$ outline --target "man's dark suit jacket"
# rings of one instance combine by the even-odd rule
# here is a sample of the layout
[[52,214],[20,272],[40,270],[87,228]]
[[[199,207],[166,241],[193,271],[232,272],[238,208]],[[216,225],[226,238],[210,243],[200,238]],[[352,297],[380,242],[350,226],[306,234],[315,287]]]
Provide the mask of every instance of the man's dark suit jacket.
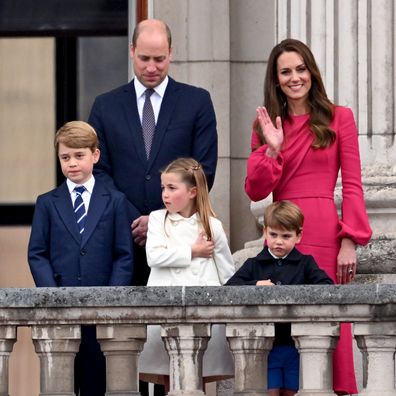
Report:
[[120,192],[111,190],[98,180],[96,180],[90,201],[84,233],[80,236],[69,191],[65,182],[57,188],[38,197],[36,204],[28,250],[28,259],[31,271],[36,285],[40,287],[71,286],[105,286],[130,285],[132,277],[133,265],[132,239],[127,214],[127,205],[125,196]]
[[208,181],[209,188],[213,185],[217,161],[217,141],[216,120],[213,105],[209,94],[206,90],[177,82],[170,77],[162,103],[156,127],[149,160],[146,159],[141,123],[139,117],[133,80],[128,84],[96,97],[88,122],[94,127],[98,135],[100,143],[101,157],[94,170],[95,176],[105,180],[110,186],[113,182],[115,187],[126,195],[129,202],[129,210],[130,222],[142,215],[147,215],[152,211],[163,207],[161,195],[160,170],[178,157],[193,157],[203,165]]

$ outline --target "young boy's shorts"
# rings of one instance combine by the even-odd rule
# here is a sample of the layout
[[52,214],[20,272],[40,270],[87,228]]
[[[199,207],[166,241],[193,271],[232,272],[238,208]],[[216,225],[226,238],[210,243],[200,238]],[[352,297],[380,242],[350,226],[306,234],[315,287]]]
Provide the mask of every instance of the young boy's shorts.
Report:
[[291,345],[275,345],[270,352],[268,358],[268,389],[282,389],[299,390],[299,354],[297,348]]

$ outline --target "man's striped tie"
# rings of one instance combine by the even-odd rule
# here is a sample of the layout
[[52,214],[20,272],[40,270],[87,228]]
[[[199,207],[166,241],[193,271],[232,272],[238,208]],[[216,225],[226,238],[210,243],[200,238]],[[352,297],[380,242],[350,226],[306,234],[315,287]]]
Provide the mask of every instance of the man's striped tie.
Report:
[[86,190],[84,186],[78,186],[80,187],[75,187],[74,190],[76,193],[76,198],[74,204],[74,210],[80,234],[82,234],[84,230],[86,218],[86,212],[84,202],[82,197],[82,193]]

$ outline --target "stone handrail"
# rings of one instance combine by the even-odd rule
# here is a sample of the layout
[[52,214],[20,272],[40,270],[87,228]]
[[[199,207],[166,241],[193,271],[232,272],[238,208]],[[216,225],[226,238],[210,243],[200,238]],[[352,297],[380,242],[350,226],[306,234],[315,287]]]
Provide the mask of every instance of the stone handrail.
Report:
[[202,395],[201,361],[210,333],[211,323],[222,323],[226,325],[226,333],[235,364],[235,395],[266,395],[266,382],[267,356],[272,344],[275,322],[292,322],[292,334],[299,349],[301,370],[299,395],[335,396],[332,390],[332,355],[337,339],[339,322],[348,321],[354,323],[354,334],[363,357],[364,396],[395,396],[394,356],[396,349],[396,285],[372,284],[347,286],[207,287],[122,287],[11,289],[0,289],[0,396],[8,395],[8,359],[15,342],[17,326],[31,326],[34,345],[40,360],[40,396],[73,395],[73,359],[78,350],[81,324],[96,324],[98,338],[107,361],[107,396],[138,395],[138,357],[144,345],[147,324],[161,324],[163,338],[171,359],[170,396]]

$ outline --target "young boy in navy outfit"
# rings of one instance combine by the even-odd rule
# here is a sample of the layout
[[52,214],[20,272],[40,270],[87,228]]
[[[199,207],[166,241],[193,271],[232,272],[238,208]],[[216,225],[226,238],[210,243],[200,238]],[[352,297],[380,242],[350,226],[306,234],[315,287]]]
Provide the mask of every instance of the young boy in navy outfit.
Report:
[[[266,241],[266,246],[256,257],[248,259],[242,266],[228,281],[225,285],[256,285],[261,286],[276,285],[327,284],[334,284],[324,271],[319,268],[312,256],[301,254],[294,246],[301,241],[304,217],[298,206],[289,201],[279,201],[273,203],[266,208],[264,215],[264,237]],[[291,335],[291,323],[275,323],[275,337],[272,349],[268,357],[268,395],[273,396],[292,396],[297,393],[299,386],[299,355]]]
[[[38,197],[36,204],[28,250],[28,261],[36,286],[41,287],[74,286],[106,286],[131,285],[133,266],[132,238],[128,219],[126,199],[122,193],[109,189],[92,175],[93,166],[99,159],[98,138],[93,128],[87,123],[80,121],[73,121],[67,123],[56,132],[55,139],[55,147],[66,181],[57,188]],[[81,326],[81,345],[75,360],[75,393],[82,396],[100,396],[105,394],[105,358],[96,339],[96,326]],[[76,187],[83,187],[77,192]]]

